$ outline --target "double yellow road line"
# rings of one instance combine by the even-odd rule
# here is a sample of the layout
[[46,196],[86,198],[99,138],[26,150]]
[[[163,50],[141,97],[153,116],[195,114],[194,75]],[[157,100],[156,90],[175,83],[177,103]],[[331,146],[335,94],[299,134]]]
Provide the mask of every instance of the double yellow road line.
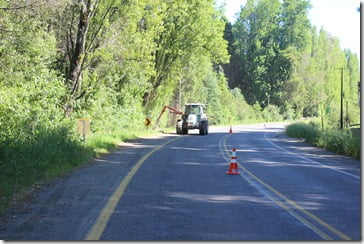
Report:
[[[241,175],[244,179],[252,185],[259,188],[264,187],[264,194],[275,203],[313,231],[325,240],[334,240],[333,235],[344,240],[351,240],[351,238],[346,235],[321,219],[308,211],[298,204],[284,195],[262,180],[238,162],[239,167],[243,171]],[[101,212],[95,223],[86,237],[86,240],[99,240],[103,233],[112,214],[130,182],[133,177],[142,165],[150,156],[168,144],[180,139],[182,137],[177,137],[157,147],[146,154],[140,159],[120,183],[113,195],[109,198],[107,203]],[[230,133],[219,140],[219,145],[220,151],[225,160],[228,162],[230,161],[230,154],[225,143],[230,135]]]
[[[238,162],[237,162],[240,168],[243,172],[240,174],[248,183],[257,188],[272,201],[309,228],[325,240],[335,240],[339,238],[343,240],[352,240],[352,239],[340,231],[305,209],[294,201],[290,199],[268,184],[262,180]],[[230,154],[226,146],[226,142],[230,134],[226,134],[219,142],[220,151],[225,160],[229,162],[230,160]],[[335,239],[331,236],[336,236],[336,239]]]

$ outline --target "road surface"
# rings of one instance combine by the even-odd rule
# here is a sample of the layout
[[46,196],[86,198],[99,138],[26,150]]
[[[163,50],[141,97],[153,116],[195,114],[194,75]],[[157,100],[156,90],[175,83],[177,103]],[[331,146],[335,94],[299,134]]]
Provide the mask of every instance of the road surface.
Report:
[[[9,210],[0,220],[0,240],[158,240],[182,240],[186,241],[201,240],[278,241],[289,240],[293,241],[310,240],[361,240],[361,208],[360,161],[349,157],[341,156],[312,147],[298,140],[285,137],[283,124],[271,124],[233,126],[231,135],[228,127],[210,127],[210,133],[206,136],[199,136],[197,130],[191,131],[189,135],[166,134],[153,137],[137,139],[123,145],[113,153],[94,160],[91,164],[78,169],[41,190],[26,206]],[[226,174],[231,161],[231,149],[235,147],[240,175],[230,175]]]

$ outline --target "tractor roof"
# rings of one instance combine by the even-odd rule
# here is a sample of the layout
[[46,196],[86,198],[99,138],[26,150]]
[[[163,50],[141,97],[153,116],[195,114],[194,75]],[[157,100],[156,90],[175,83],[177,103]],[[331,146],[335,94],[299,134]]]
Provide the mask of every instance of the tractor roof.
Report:
[[189,105],[202,106],[204,107],[205,105],[201,103],[187,103],[184,105]]

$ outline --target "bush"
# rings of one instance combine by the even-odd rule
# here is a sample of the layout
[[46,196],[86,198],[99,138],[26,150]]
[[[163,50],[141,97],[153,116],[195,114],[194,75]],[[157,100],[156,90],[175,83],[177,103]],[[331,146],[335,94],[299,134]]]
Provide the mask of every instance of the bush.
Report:
[[360,139],[356,137],[353,136],[350,130],[345,130],[341,131],[335,130],[325,130],[322,134],[322,135],[319,139],[317,145],[331,151],[350,156],[353,156],[357,158],[360,158]]
[[80,142],[77,136],[74,132],[75,123],[71,120],[64,118],[64,112],[61,106],[65,96],[65,89],[63,81],[54,73],[44,70],[28,80],[18,84],[4,87],[0,91],[0,187],[1,191],[0,208],[0,213],[2,207],[6,206],[14,194],[21,192],[26,187],[30,186],[36,182],[50,179],[73,167],[78,165],[88,159],[92,158],[93,154],[92,150],[84,147]]
[[276,105],[272,105],[270,104],[262,111],[262,115],[266,122],[272,122],[283,121],[283,116],[280,114],[279,109]]
[[330,151],[345,155],[352,156],[358,159],[360,158],[360,138],[353,136],[351,131],[349,130],[327,129],[323,131],[319,130],[319,126],[311,121],[309,124],[303,123],[296,123],[286,126],[286,133],[289,137],[300,138],[304,138],[306,142],[316,146],[324,148]]
[[295,123],[286,127],[286,134],[290,137],[299,138],[303,138],[308,142],[312,144],[316,144],[319,137],[320,137],[319,133],[320,133],[318,129],[315,126],[303,123]]
[[39,128],[37,134],[34,138],[25,139],[20,142],[9,141],[10,143],[3,142],[0,146],[1,151],[0,166],[0,188],[2,191],[0,202],[0,214],[1,208],[7,205],[13,195],[23,191],[23,189],[35,183],[48,180],[58,176],[68,170],[92,158],[94,154],[92,149],[84,147],[78,139],[72,132],[72,128],[65,126],[53,129]]

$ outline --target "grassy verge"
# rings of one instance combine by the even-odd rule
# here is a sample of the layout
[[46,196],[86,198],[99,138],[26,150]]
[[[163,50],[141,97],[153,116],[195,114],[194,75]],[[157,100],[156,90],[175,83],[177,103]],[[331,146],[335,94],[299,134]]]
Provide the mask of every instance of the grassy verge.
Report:
[[66,130],[60,130],[43,133],[38,138],[20,143],[0,145],[0,216],[6,208],[27,197],[32,189],[38,188],[37,186],[44,184],[66,173],[75,168],[88,163],[91,159],[114,150],[120,142],[139,137],[159,133],[151,129],[137,132],[124,131],[114,132],[107,135],[95,133],[91,135],[86,139],[86,143],[82,142],[81,138],[72,134]]
[[289,137],[300,138],[304,138],[306,142],[319,147],[324,148],[329,151],[335,152],[339,154],[350,156],[360,159],[360,136],[353,135],[353,133],[348,129],[341,130],[332,128],[323,130],[319,129],[319,126],[312,122],[306,123],[299,122],[286,126],[286,133]]

